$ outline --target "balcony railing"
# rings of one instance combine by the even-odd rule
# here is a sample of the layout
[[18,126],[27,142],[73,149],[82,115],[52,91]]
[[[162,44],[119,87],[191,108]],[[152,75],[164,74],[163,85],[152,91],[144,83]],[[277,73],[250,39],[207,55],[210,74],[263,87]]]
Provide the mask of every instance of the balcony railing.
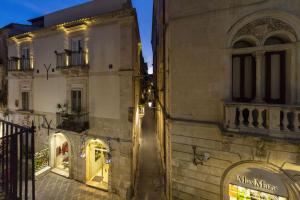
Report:
[[10,58],[8,62],[8,71],[32,71],[33,69],[33,58],[21,58],[13,57],[15,58]]
[[89,129],[89,114],[87,113],[72,114],[62,113],[57,113],[57,128],[60,129],[76,132],[80,133],[88,129]]
[[257,104],[237,103],[225,103],[225,120],[224,125],[227,130],[239,132],[239,131],[259,133],[264,133],[275,134],[300,132],[300,106],[286,105]]
[[87,67],[88,65],[88,53],[84,51],[67,51],[66,49],[66,52],[60,53],[56,53],[57,59],[57,67],[60,68],[64,68],[81,67]]

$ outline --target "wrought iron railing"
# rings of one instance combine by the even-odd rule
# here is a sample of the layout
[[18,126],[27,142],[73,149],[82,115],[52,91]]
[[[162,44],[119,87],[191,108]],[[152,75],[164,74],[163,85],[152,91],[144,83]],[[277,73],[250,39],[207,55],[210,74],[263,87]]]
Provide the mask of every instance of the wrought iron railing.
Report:
[[34,165],[34,136],[35,130],[34,126],[28,127],[17,125],[6,121],[0,120],[0,126],[2,130],[2,136],[0,139],[0,146],[1,152],[0,160],[1,184],[1,190],[4,194],[6,200],[28,200],[29,195],[32,200],[36,199],[35,198],[35,188]]
[[88,56],[87,52],[83,51],[65,51],[67,52],[60,53],[56,53],[57,59],[57,67],[60,68],[64,68],[81,67],[87,67],[88,65]]
[[8,71],[32,71],[33,69],[33,58],[21,58],[13,57],[8,60]]
[[76,132],[80,133],[88,129],[89,129],[89,114],[87,113],[69,114],[65,113],[57,113],[57,128],[60,129]]

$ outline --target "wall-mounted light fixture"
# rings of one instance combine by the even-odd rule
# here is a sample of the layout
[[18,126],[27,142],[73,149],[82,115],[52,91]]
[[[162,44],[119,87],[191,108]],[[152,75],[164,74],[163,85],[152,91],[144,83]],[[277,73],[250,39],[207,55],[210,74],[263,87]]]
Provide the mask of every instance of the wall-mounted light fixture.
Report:
[[194,154],[193,162],[195,166],[196,164],[196,166],[200,164],[201,165],[205,164],[203,163],[209,160],[210,158],[210,154],[206,152],[205,153],[197,154],[197,147],[195,146],[193,146],[193,156]]

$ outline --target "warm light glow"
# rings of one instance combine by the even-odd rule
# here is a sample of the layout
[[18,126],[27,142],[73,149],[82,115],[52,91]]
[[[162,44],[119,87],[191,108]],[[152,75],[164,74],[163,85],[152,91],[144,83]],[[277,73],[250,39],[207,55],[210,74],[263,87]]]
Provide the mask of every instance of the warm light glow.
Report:
[[153,105],[153,103],[154,102],[150,101],[149,100],[148,105],[151,109]]
[[91,140],[87,143],[86,150],[86,180],[88,185],[102,189],[108,190],[108,186],[109,172],[111,159],[109,147],[104,143],[100,140],[96,139],[95,140]]
[[254,199],[266,199],[271,200],[275,199],[282,200],[287,200],[287,198],[285,197],[281,197],[276,195],[270,194],[263,192],[247,188],[244,187],[231,184],[229,186],[229,194],[230,200],[235,200]]
[[70,153],[71,147],[65,135],[61,133],[55,133],[51,139],[51,166],[55,172],[61,175],[69,177],[70,159]]
[[89,64],[89,53],[88,48],[86,48],[86,52],[85,56],[86,64]]
[[20,66],[20,60],[17,60],[17,69],[20,70],[21,69]]
[[69,56],[66,56],[66,66],[69,66]]
[[0,123],[0,138],[4,137],[3,136],[3,123]]
[[138,106],[138,113],[140,117],[143,117],[145,114],[145,109],[143,105],[139,105],[141,106]]
[[33,59],[32,58],[30,62],[31,68],[32,70],[34,67]]
[[66,27],[63,25],[62,25],[58,28],[63,31],[67,34],[68,34],[79,31],[84,31],[88,28],[87,24],[83,24],[79,25],[71,27]]

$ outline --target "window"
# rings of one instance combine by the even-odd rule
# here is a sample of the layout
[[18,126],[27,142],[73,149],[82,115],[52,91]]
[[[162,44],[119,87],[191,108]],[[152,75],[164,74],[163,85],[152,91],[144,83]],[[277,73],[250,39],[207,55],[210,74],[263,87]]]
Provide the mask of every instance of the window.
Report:
[[29,69],[30,67],[30,50],[28,46],[24,46],[22,47],[21,48],[21,58],[20,65],[21,69]]
[[287,200],[287,198],[286,197],[282,197],[277,195],[271,194],[264,192],[252,189],[246,188],[242,186],[232,185],[234,184],[229,184],[229,196],[230,200],[246,200],[244,199],[263,200],[267,199],[270,200]]
[[81,112],[82,100],[82,91],[80,90],[72,90],[71,93],[71,108],[72,112],[76,113],[80,113]]
[[71,41],[71,51],[75,52],[79,52],[82,51],[82,45],[83,47],[82,43],[82,39],[80,38],[72,38]]
[[82,49],[83,51],[83,46],[82,39],[80,38],[74,38],[72,39],[71,40],[71,65],[76,66],[83,64],[83,54]]
[[267,52],[265,56],[266,64],[266,101],[269,103],[273,103],[284,104],[285,102],[285,91],[286,83],[285,76],[286,70],[285,72],[286,64],[286,52],[284,51],[280,51],[278,52]]
[[29,58],[30,53],[29,48],[30,47],[25,46],[21,48],[21,58]]
[[29,109],[29,92],[22,92],[22,110],[28,111]]
[[254,57],[250,54],[247,54],[243,55],[234,55],[232,61],[232,99],[236,101],[240,101],[245,102],[253,100],[255,96],[256,72],[256,68],[255,61]]
[[284,44],[287,42],[285,40],[279,37],[273,36],[271,37],[270,37],[265,41],[265,45],[273,45]]
[[242,41],[237,41],[233,46],[233,48],[237,49],[242,48],[254,47],[255,45],[248,41],[240,40]]

